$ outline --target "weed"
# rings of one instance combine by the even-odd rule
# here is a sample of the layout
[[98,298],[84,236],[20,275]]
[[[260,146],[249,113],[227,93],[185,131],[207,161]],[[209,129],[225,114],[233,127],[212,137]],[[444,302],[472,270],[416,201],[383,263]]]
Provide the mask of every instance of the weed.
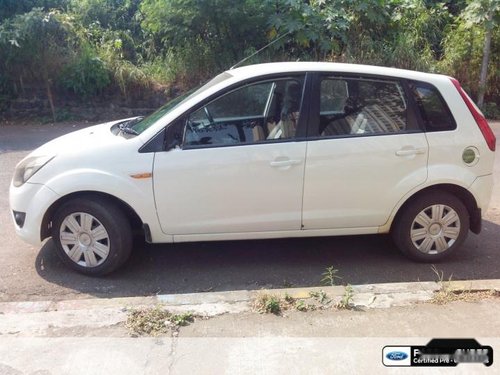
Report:
[[261,313],[271,313],[276,315],[280,314],[282,310],[281,305],[281,301],[279,297],[274,295],[262,294],[258,296],[255,302],[255,308]]
[[500,292],[495,290],[488,290],[476,291],[469,290],[465,291],[457,291],[453,292],[452,301],[475,302],[486,299],[495,298],[500,297]]
[[330,300],[327,295],[323,290],[318,291],[320,292],[310,292],[309,295],[317,301],[322,304],[326,304],[331,301]]
[[265,306],[265,311],[276,315],[280,313],[281,312],[281,308],[279,299],[275,297],[270,297],[266,302],[264,306]]
[[326,268],[325,272],[322,273],[323,279],[322,277],[321,282],[324,285],[332,286],[336,285],[336,281],[338,278],[338,280],[342,279],[342,277],[338,275],[337,275],[339,271],[332,266]]
[[456,301],[471,302],[475,302],[486,299],[500,297],[500,292],[493,290],[453,290],[451,285],[452,277],[451,274],[447,281],[444,281],[444,272],[438,269],[432,264],[431,269],[437,277],[436,283],[439,285],[439,290],[435,292],[430,302],[441,305]]
[[439,291],[435,292],[431,301],[432,302],[438,304],[444,304],[453,300],[455,294],[451,288],[452,275],[450,275],[447,281],[444,281],[444,273],[442,270],[438,270],[435,265],[431,265],[431,269],[437,278],[436,282],[439,286]]
[[336,307],[340,309],[351,309],[352,307],[352,301],[353,295],[354,295],[352,286],[349,283],[345,288],[344,294],[341,299],[337,304]]
[[296,310],[303,312],[306,312],[308,310],[308,306],[305,302],[304,300],[298,300],[295,305]]
[[158,306],[152,308],[138,309],[134,309],[129,312],[126,323],[126,327],[130,329],[133,333],[141,335],[143,334],[156,336],[160,334],[167,333],[169,329],[169,319],[171,315],[168,311]]
[[194,322],[194,317],[192,313],[183,313],[181,314],[177,314],[173,315],[169,318],[170,322],[174,323],[177,326],[186,326],[193,322]]
[[181,326],[185,326],[194,321],[194,317],[192,313],[173,314],[159,305],[158,306],[139,309],[131,309],[127,317],[126,326],[133,334],[140,335],[147,335],[156,336],[167,333],[171,330]]
[[430,302],[441,305],[448,303],[457,301],[468,302],[476,302],[487,299],[496,298],[500,297],[500,292],[493,290],[459,290],[455,291],[450,291],[446,294],[442,292],[436,292]]
[[286,292],[284,299],[286,302],[291,304],[296,300],[292,297],[287,293]]

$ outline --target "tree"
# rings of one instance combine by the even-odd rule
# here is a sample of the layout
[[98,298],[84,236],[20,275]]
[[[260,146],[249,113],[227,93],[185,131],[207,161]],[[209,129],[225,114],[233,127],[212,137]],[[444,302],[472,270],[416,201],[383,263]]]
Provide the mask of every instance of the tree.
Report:
[[46,11],[53,9],[64,9],[67,4],[68,0],[1,0],[0,11],[0,22],[5,19],[10,18],[18,14],[22,14],[30,11],[34,8],[42,8]]
[[141,4],[141,13],[143,17],[142,26],[157,42],[161,50],[165,53],[172,50],[181,55],[194,48],[194,55],[202,59],[204,50],[213,53],[215,66],[219,70],[223,70],[235,63],[245,55],[247,50],[262,45],[265,40],[265,35],[267,16],[266,5],[259,0],[171,0],[167,2],[163,0],[144,0]]
[[0,51],[2,55],[1,62],[3,70],[8,71],[12,74],[11,80],[18,80],[23,91],[23,78],[28,78],[31,82],[41,81],[45,87],[54,122],[56,119],[52,89],[53,78],[63,64],[68,52],[71,48],[72,40],[65,27],[64,20],[57,11],[44,12],[42,8],[35,8],[29,12],[18,15],[2,23],[0,27]]
[[461,15],[465,20],[467,26],[480,25],[484,31],[483,55],[479,80],[479,86],[477,102],[478,106],[483,110],[484,104],[484,97],[487,86],[488,66],[490,58],[491,45],[491,41],[494,28],[500,24],[500,0],[475,0],[470,2]]

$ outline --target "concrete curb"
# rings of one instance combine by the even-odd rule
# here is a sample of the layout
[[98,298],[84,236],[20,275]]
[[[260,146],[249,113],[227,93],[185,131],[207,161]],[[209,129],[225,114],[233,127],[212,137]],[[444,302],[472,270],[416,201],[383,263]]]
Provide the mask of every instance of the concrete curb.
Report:
[[[0,320],[2,314],[22,314],[64,311],[111,309],[122,309],[150,306],[161,304],[174,311],[191,311],[211,315],[223,313],[242,312],[251,308],[251,303],[255,298],[264,293],[283,297],[288,295],[296,299],[305,299],[310,298],[310,294],[321,291],[327,294],[333,301],[340,300],[345,293],[345,286],[329,286],[327,287],[293,288],[247,291],[249,290],[234,291],[160,295],[145,297],[133,297],[98,299],[85,299],[54,301],[39,301],[5,302],[0,303]],[[411,282],[409,283],[392,283],[357,285],[352,286],[353,294],[352,301],[355,307],[362,308],[386,308],[396,306],[405,306],[413,303],[429,301],[432,297],[441,287],[439,283],[433,282]],[[445,282],[448,290],[455,291],[480,291],[491,290],[500,291],[500,279]]]
[[[237,313],[253,311],[253,302],[261,293],[284,297],[288,295],[296,299],[307,299],[312,303],[311,293],[325,292],[330,306],[340,301],[346,292],[346,286],[327,287],[276,289],[272,290],[212,292],[202,293],[159,295],[155,296],[100,299],[86,299],[61,301],[7,302],[0,303],[0,337],[4,335],[12,337],[49,337],[55,333],[67,332],[73,333],[97,331],[122,324],[127,320],[129,308],[150,307],[160,304],[173,313],[189,312],[206,317],[227,313]],[[396,306],[404,306],[430,301],[436,291],[440,290],[441,285],[434,282],[416,282],[412,283],[399,283],[360,285],[352,286],[352,297],[349,304],[356,309],[367,309],[388,308]],[[475,280],[473,281],[451,281],[444,284],[447,290],[461,291],[476,291],[493,290],[500,291],[500,280]]]

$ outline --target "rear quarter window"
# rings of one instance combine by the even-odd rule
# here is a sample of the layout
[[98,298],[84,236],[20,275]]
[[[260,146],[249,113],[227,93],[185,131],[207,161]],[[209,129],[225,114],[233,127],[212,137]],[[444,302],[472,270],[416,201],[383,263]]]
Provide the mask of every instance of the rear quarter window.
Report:
[[412,92],[423,121],[426,131],[430,132],[435,131],[447,131],[456,129],[456,122],[444,99],[436,87],[427,83],[419,82],[410,82],[409,86]]

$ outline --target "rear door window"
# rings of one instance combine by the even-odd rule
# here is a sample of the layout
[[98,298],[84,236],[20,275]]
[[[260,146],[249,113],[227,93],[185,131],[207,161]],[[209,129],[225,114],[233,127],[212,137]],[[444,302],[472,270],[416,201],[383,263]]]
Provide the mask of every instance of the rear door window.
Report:
[[350,135],[354,136],[392,134],[420,131],[416,121],[409,111],[405,91],[401,83],[397,80],[369,78],[347,77],[332,77],[326,76],[321,79],[320,90],[320,115],[319,136],[324,137],[345,136]]

